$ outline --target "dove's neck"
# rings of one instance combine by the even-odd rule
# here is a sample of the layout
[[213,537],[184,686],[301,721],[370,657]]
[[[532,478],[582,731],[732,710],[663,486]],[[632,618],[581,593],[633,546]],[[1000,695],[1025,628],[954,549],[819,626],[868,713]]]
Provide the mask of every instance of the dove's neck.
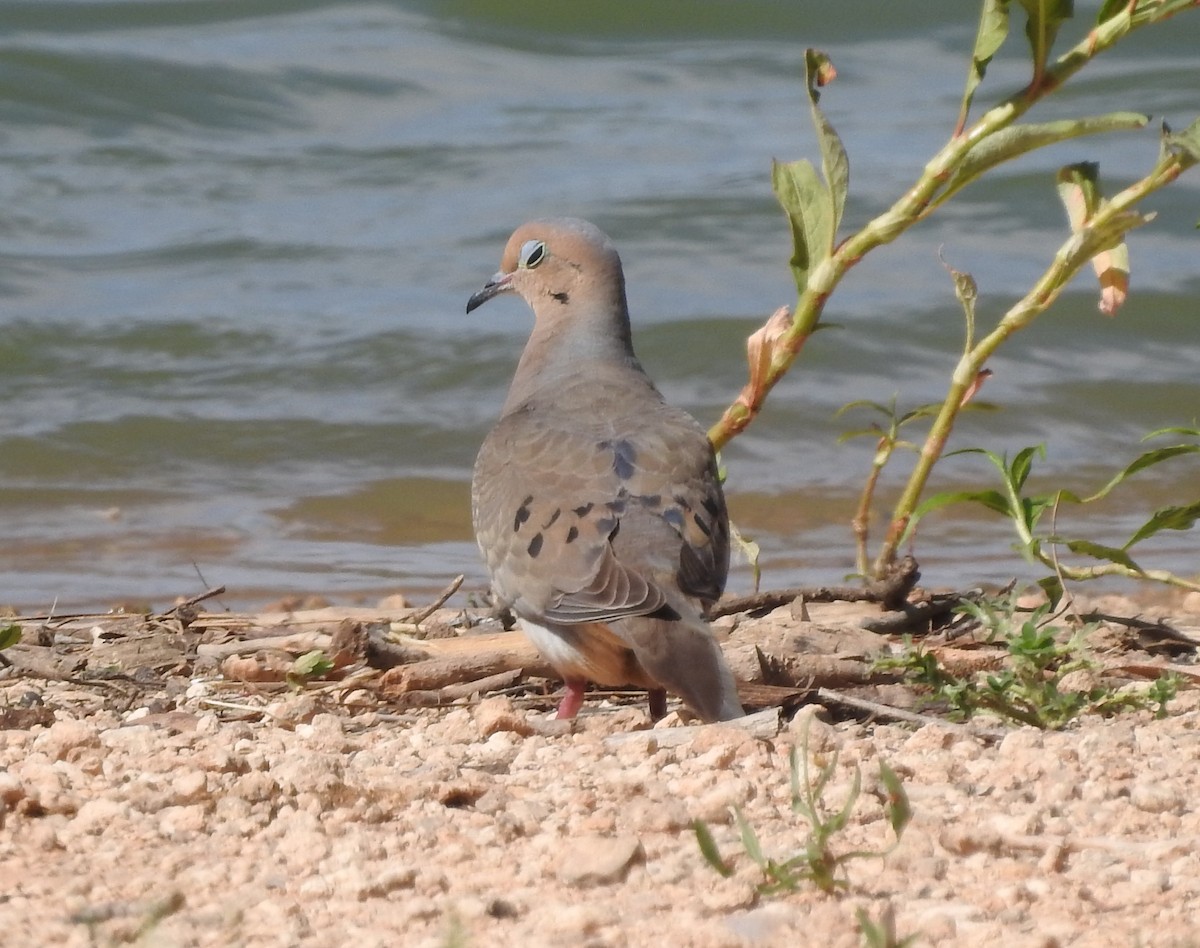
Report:
[[621,306],[590,312],[584,311],[537,313],[535,326],[519,362],[505,405],[505,412],[533,400],[552,398],[566,384],[585,383],[590,376],[610,379],[615,375],[628,376],[630,385],[650,384],[633,351],[629,322],[625,309]]

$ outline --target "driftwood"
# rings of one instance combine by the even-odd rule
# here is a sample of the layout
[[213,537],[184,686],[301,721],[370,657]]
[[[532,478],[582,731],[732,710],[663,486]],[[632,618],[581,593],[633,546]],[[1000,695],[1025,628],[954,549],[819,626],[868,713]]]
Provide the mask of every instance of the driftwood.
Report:
[[[132,702],[142,687],[154,687],[170,676],[209,677],[209,688],[256,695],[300,687],[321,701],[346,701],[346,707],[375,709],[386,720],[386,706],[443,705],[524,689],[550,704],[545,679],[556,689],[558,676],[520,632],[479,633],[489,623],[443,604],[462,582],[457,577],[432,604],[410,608],[335,608],[244,614],[199,612],[196,605],[223,592],[217,587],[160,613],[18,617],[10,620],[22,627],[22,641],[0,652],[0,677],[65,681],[93,692],[116,689]],[[740,613],[724,625],[729,640],[723,645],[739,682],[739,696],[746,709],[790,709],[814,701],[866,718],[924,724],[943,719],[877,701],[903,680],[899,672],[879,670],[874,660],[890,651],[898,632],[922,633],[942,625],[953,604],[976,595],[918,596],[887,613],[877,604],[913,577],[903,568],[887,589],[851,590],[831,587],[771,592],[719,604],[718,614]],[[1200,672],[1184,661],[1170,665],[1160,654],[1194,651],[1198,629],[1147,620],[1102,616],[1108,624],[1136,631],[1115,640],[1126,648],[1109,651],[1098,673],[1131,679],[1152,678],[1171,670],[1191,682],[1200,682]],[[924,644],[947,671],[961,678],[1003,667],[1005,649],[988,643],[970,643],[957,623]],[[687,740],[688,728],[655,729],[656,739],[675,741]],[[308,671],[295,658],[318,651],[323,659]],[[21,708],[0,721],[0,730],[27,716]],[[902,705],[912,694],[891,692]],[[223,702],[221,710],[242,708],[235,702]],[[849,598],[872,603],[856,608]],[[967,727],[982,738],[992,735]]]
[[[689,725],[678,727],[668,727],[614,734],[605,738],[604,743],[608,746],[615,747],[638,742],[651,742],[660,748],[680,746],[691,742],[703,731],[714,725]],[[720,722],[717,726],[734,728],[745,731],[755,738],[768,739],[775,737],[781,730],[781,714],[779,708],[769,708],[731,721]]]
[[331,643],[331,636],[325,632],[313,630],[309,632],[231,640],[226,642],[201,644],[196,649],[198,656],[220,660],[230,656],[269,650],[302,653],[318,649],[328,649]]
[[554,676],[554,672],[522,633],[513,632],[462,636],[457,638],[424,640],[404,639],[402,645],[427,656],[422,660],[389,669],[382,677],[380,683],[385,693],[435,690],[454,684],[481,679],[498,673],[519,670],[538,677]]
[[920,577],[916,562],[910,557],[906,557],[895,566],[887,579],[862,586],[837,586],[799,587],[755,593],[747,596],[726,598],[718,601],[710,611],[710,617],[716,618],[734,614],[770,611],[799,599],[808,602],[858,602],[877,603],[890,610],[901,610],[906,604],[906,597]]

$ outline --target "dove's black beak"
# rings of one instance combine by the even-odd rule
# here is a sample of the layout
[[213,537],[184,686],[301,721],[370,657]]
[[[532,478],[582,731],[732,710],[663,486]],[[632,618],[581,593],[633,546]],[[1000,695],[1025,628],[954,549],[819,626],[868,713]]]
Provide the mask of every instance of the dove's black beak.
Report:
[[466,305],[466,313],[470,313],[481,305],[497,295],[511,290],[511,273],[498,272],[491,277],[481,290],[471,296]]

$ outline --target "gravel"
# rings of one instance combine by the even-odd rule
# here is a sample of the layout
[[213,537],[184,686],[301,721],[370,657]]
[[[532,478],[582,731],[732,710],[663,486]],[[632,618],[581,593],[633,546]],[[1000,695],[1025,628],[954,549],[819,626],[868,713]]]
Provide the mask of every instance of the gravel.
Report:
[[[729,724],[696,727],[682,741],[662,739],[677,713],[650,729],[642,706],[590,701],[573,726],[554,726],[542,711],[498,695],[451,709],[349,711],[308,694],[277,693],[265,713],[236,715],[236,698],[197,678],[172,698],[116,711],[90,687],[22,680],[0,683],[0,704],[29,703],[31,688],[54,707],[53,721],[0,731],[0,863],[5,868],[0,923],[4,944],[82,946],[132,943],[159,946],[704,946],[862,945],[856,912],[877,920],[892,910],[897,933],[925,945],[1067,946],[1194,945],[1200,890],[1200,809],[1192,803],[1200,764],[1200,695],[1183,690],[1162,720],[1145,711],[1084,720],[1061,733],[1012,728],[1001,739],[932,721],[924,726],[838,721],[811,705],[765,740]],[[757,829],[765,855],[786,859],[804,847],[807,826],[790,808],[787,759],[807,729],[808,752],[818,765],[839,754],[826,799],[836,809],[861,771],[863,790],[834,848],[883,850],[892,842],[877,765],[886,760],[903,781],[915,815],[899,845],[885,857],[850,861],[844,891],[828,896],[810,884],[772,898],[758,893],[761,874],[739,844],[734,807]],[[704,862],[691,827],[694,819],[706,821],[734,873],[725,879]]]

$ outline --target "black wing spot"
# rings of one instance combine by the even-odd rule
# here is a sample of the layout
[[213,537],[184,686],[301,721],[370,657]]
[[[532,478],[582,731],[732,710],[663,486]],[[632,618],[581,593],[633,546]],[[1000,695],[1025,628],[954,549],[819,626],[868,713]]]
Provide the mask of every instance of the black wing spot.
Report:
[[531,540],[527,548],[528,555],[535,559],[541,552],[544,540],[543,534],[538,532]]
[[620,522],[617,517],[606,517],[596,520],[596,526],[602,535],[607,535],[610,539],[616,535]]
[[714,498],[710,497],[706,497],[702,502],[703,507],[714,519],[718,517],[720,510],[720,506]]
[[582,518],[588,515],[594,507],[594,503],[589,503],[573,508],[573,512],[577,517]]
[[569,301],[569,294],[566,292],[556,292],[551,294],[552,298],[561,304],[566,305]]
[[699,515],[693,514],[693,521],[703,534],[707,537],[711,537],[712,534],[711,529]]
[[561,508],[556,508],[554,512],[542,527],[544,531],[554,524],[560,516],[562,512]]
[[636,500],[643,506],[649,508],[656,508],[661,505],[662,499],[660,494],[652,495],[637,495]]
[[619,479],[627,480],[633,477],[636,471],[637,451],[634,445],[627,438],[617,440],[605,440],[598,443],[598,447],[604,451],[611,451],[613,456],[612,469]]
[[574,526],[570,526],[566,535],[565,542],[569,544],[575,541],[579,535],[579,530]]
[[529,505],[533,502],[534,498],[531,494],[522,503],[518,508],[515,514],[513,529],[516,533],[521,527],[530,517],[530,512]]

